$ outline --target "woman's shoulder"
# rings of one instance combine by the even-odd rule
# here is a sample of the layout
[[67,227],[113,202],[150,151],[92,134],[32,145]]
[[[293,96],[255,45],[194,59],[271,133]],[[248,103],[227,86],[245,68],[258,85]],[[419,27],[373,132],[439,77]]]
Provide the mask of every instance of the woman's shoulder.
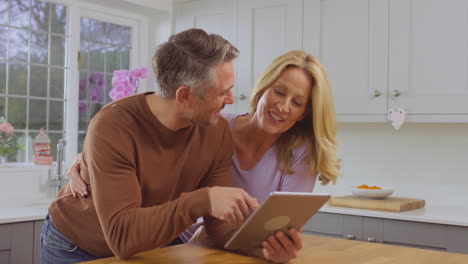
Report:
[[237,117],[242,116],[247,114],[248,113],[244,114],[227,113],[222,112],[221,115],[223,118],[227,120],[231,129],[233,128],[234,124],[235,121]]

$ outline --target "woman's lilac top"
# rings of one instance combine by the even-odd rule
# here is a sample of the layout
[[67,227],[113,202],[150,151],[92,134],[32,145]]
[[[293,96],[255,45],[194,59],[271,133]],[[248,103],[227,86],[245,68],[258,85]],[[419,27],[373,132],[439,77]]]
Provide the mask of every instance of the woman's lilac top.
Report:
[[[233,164],[231,170],[231,175],[233,180],[234,186],[244,189],[250,195],[255,198],[261,203],[266,199],[270,192],[275,191],[304,192],[312,192],[317,177],[310,175],[308,165],[303,160],[306,155],[306,146],[302,145],[293,150],[293,161],[291,165],[294,172],[293,174],[285,174],[278,168],[278,164],[276,158],[276,150],[274,146],[270,147],[261,159],[255,166],[248,170],[241,169],[235,151],[232,158]],[[179,236],[186,243],[196,230],[202,223],[202,218],[200,218],[195,225],[192,226],[186,231]],[[236,118],[241,115],[222,113],[223,117],[227,120],[232,131]]]

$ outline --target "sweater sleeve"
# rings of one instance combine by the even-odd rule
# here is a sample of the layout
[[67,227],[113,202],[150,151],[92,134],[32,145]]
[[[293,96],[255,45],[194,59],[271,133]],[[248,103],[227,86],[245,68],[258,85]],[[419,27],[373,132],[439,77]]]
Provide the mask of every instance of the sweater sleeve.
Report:
[[297,192],[312,192],[316,181],[316,175],[310,175],[309,170],[309,166],[303,161],[307,154],[307,150],[305,145],[301,145],[293,151],[293,162],[291,166],[295,173],[285,175],[280,187],[280,191]]
[[[232,137],[227,123],[225,129],[223,132],[222,142],[218,149],[217,157],[206,176],[202,182],[200,187],[222,186],[227,187],[233,187],[232,178],[230,172],[232,164],[232,153],[233,155]],[[208,215],[204,217],[205,229],[211,241],[213,241],[217,247],[223,248],[224,245],[236,230],[238,226],[233,226],[224,221],[212,217]]]
[[122,259],[128,258],[135,253],[156,248],[167,244],[174,239],[183,231],[196,221],[198,217],[210,214],[211,209],[208,200],[208,188],[202,188],[192,192],[182,194],[178,199],[156,206],[142,208],[142,190],[138,180],[134,156],[135,146],[132,140],[132,134],[125,125],[115,121],[111,121],[101,116],[96,116],[90,124],[87,134],[83,154],[83,169],[88,171],[90,179],[91,191],[90,196],[93,200],[99,221],[107,243],[115,255]]

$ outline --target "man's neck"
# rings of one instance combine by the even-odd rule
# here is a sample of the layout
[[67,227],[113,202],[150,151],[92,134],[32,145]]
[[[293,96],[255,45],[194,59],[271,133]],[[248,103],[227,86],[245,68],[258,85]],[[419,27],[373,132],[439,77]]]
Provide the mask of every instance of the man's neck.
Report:
[[192,123],[182,118],[181,119],[182,114],[179,109],[175,100],[165,99],[161,97],[156,94],[152,94],[147,96],[146,97],[146,101],[151,111],[162,124],[171,130],[176,131],[193,125]]

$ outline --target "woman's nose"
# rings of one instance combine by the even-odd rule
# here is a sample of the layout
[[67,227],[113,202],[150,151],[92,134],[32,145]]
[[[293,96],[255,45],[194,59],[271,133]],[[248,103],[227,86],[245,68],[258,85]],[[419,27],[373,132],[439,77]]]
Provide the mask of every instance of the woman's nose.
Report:
[[277,104],[278,109],[280,112],[289,113],[290,109],[289,104],[289,100],[285,100]]

